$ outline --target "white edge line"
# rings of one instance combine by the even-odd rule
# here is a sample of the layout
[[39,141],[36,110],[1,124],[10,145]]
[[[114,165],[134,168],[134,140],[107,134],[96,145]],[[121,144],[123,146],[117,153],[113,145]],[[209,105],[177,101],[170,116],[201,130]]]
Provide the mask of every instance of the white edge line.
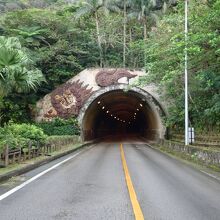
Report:
[[211,177],[218,180],[219,181],[220,181],[220,177],[219,179],[218,177],[214,175],[209,173],[202,170],[198,170],[201,172],[209,176],[210,177]]
[[23,183],[12,189],[5,193],[0,196],[0,201],[1,201],[17,191],[21,189],[32,182],[44,175],[52,170],[72,159],[84,151],[86,151],[84,150],[82,151],[81,151],[77,153],[58,163],[44,171],[43,171],[35,176],[31,178]]

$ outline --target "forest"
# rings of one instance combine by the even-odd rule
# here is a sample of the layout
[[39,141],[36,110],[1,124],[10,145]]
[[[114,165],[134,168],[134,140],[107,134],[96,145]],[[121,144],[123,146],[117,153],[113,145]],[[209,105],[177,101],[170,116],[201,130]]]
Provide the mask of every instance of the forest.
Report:
[[[184,40],[184,1],[178,0],[86,0],[13,0],[0,0],[0,122],[2,126],[10,121],[17,123],[24,123],[32,121],[32,113],[35,107],[35,103],[46,94],[50,92],[57,86],[65,82],[85,68],[98,67],[118,67],[144,70],[147,74],[138,82],[141,86],[150,83],[154,83],[158,85],[164,100],[169,103],[169,117],[164,119],[168,127],[182,129],[184,125],[184,52],[186,44]],[[189,58],[189,110],[190,124],[199,130],[220,131],[220,0],[191,0],[189,6],[189,33],[187,47]]]

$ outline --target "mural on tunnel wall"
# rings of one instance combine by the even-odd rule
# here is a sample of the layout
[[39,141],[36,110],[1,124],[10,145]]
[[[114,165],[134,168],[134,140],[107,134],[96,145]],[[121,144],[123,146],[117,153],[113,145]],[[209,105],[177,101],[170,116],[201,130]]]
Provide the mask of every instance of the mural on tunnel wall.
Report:
[[78,115],[80,109],[86,100],[90,97],[93,92],[92,93],[92,88],[88,89],[86,88],[90,85],[83,86],[83,82],[80,82],[80,80],[76,80],[78,81],[71,83],[67,83],[61,86],[54,90],[51,94],[51,101],[52,107],[45,115],[45,117],[50,118],[56,117],[58,116],[62,118],[67,118],[72,115]]
[[126,70],[127,69],[86,69],[62,85],[57,88],[49,94],[48,94],[42,99],[37,103],[37,109],[35,117],[35,121],[50,121],[53,117],[68,118],[74,115],[77,116],[81,108],[89,97],[96,91],[104,87],[112,85],[121,84],[129,84],[130,79],[134,78],[141,74],[142,72]]
[[128,79],[126,80],[133,78],[137,76],[137,75],[132,74],[128,71],[123,69],[107,70],[104,69],[104,70],[99,71],[96,76],[96,83],[101,87],[103,87],[117,84],[119,83],[118,80],[125,77]]

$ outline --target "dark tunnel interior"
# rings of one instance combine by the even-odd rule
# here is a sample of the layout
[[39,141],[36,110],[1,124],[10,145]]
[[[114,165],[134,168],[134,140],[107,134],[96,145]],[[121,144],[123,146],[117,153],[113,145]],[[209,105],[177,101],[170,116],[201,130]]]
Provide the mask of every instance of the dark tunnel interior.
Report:
[[156,113],[150,106],[147,100],[140,94],[136,92],[132,91],[114,90],[103,94],[94,100],[87,109],[83,118],[82,125],[82,134],[85,141],[106,137],[127,137],[136,136],[143,137],[149,139],[155,139],[157,135],[159,125],[158,121],[158,117]]

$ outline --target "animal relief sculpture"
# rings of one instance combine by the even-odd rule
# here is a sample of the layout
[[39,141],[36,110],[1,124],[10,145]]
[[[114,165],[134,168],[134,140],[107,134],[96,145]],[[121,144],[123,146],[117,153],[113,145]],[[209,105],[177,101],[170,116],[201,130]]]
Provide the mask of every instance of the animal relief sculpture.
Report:
[[96,82],[100,87],[104,87],[116,84],[118,84],[118,80],[124,77],[128,77],[126,78],[129,79],[136,77],[136,75],[132,74],[127,70],[123,69],[118,69],[110,70],[104,69],[100,71],[99,71],[96,76]]
[[78,115],[80,109],[86,100],[91,96],[92,92],[92,87],[91,89],[87,89],[88,85],[84,86],[83,87],[83,83],[78,80],[72,83],[67,83],[61,86],[54,90],[51,94],[51,101],[52,107],[45,115],[46,118],[51,118],[56,117],[67,118],[72,115]]

